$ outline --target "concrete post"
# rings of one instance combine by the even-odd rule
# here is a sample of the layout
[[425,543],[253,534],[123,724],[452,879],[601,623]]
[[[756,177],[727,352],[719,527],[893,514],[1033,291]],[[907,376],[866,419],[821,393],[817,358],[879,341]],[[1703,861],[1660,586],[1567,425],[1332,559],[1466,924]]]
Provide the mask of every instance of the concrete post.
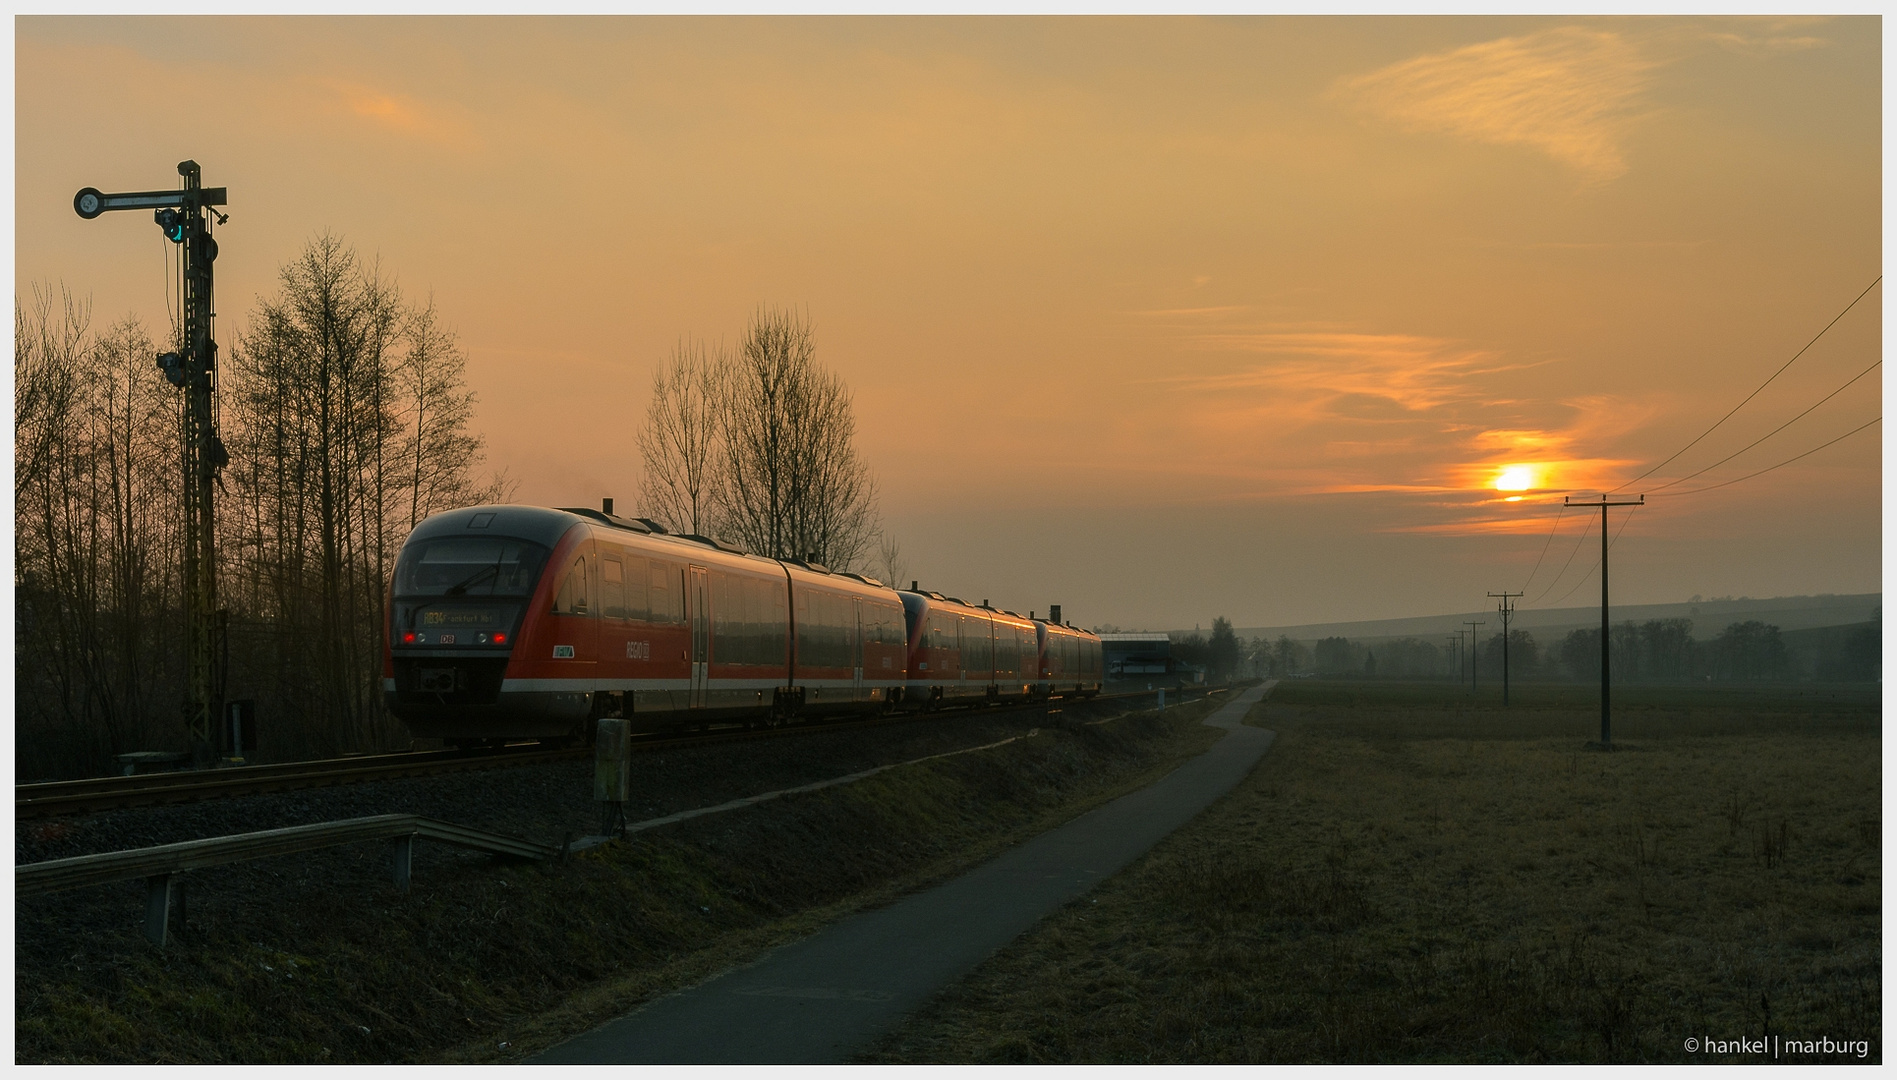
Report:
[[148,889],[148,898],[146,922],[146,936],[155,946],[162,947],[166,944],[171,905],[175,886],[172,873],[153,875],[147,879]]
[[415,836],[412,834],[396,837],[392,842],[393,866],[393,883],[398,892],[407,893],[410,887],[412,872],[412,856]]

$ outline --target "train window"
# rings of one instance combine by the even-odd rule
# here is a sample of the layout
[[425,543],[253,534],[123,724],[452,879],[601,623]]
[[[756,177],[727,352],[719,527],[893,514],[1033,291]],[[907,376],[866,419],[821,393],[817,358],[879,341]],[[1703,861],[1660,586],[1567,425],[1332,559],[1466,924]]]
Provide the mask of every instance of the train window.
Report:
[[645,620],[650,616],[647,600],[649,585],[647,560],[637,556],[628,555],[625,560],[625,600],[626,618],[636,620]]
[[997,674],[1012,674],[1019,670],[1019,640],[1011,627],[996,626],[996,654],[994,664]]
[[742,580],[715,570],[711,572],[712,614],[714,641],[714,656],[722,663],[748,663],[745,646]]
[[619,557],[605,556],[602,560],[601,602],[602,614],[606,618],[625,619],[627,615],[625,600],[625,585],[622,565]]
[[584,556],[574,559],[556,595],[553,610],[555,614],[585,615],[589,613],[587,578]]
[[799,665],[805,667],[844,668],[853,666],[850,647],[850,633],[854,617],[852,598],[819,592],[800,594],[798,603],[800,615],[798,630]]
[[681,571],[674,565],[653,559],[649,567],[648,618],[652,623],[667,624],[681,622],[679,591],[669,587],[674,584]]
[[760,623],[758,630],[759,663],[777,666],[783,665],[786,659],[785,619],[786,609],[786,587],[781,579],[757,581],[759,601],[757,616]]
[[900,629],[901,618],[886,605],[866,603],[863,608],[864,644],[889,645],[899,645],[904,644]]
[[961,636],[962,666],[965,671],[984,672],[991,670],[992,660],[990,631],[987,620],[964,615],[961,619]]
[[734,583],[742,597],[741,614],[742,635],[744,640],[742,654],[746,663],[757,664],[764,662],[761,638],[762,624],[761,610],[764,605],[761,580],[745,577]]
[[467,595],[472,596],[527,596],[533,591],[548,553],[547,549],[537,544],[499,537],[449,538],[411,543],[403,548],[396,567],[394,592],[399,596]]

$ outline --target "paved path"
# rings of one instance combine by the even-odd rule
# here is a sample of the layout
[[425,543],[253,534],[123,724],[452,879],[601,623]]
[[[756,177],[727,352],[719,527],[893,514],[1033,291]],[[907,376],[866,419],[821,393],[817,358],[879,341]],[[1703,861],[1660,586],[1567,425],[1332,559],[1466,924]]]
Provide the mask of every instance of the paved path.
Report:
[[531,1059],[540,1063],[826,1063],[844,1060],[1053,911],[1117,872],[1242,780],[1272,743],[1273,733],[1239,723],[1273,683],[1251,688],[1205,721],[1230,732],[1210,749],[1157,782],[1018,846],[958,879],[842,921],[803,941],[775,950],[758,962],[665,998]]

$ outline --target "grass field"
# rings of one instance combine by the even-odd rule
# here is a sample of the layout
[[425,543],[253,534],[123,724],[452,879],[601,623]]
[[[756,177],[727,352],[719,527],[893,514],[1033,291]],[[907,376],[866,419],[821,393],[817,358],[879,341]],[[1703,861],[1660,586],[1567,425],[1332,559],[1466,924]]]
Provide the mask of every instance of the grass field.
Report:
[[1829,1059],[1881,1061],[1880,706],[1876,690],[1711,691],[1698,688],[1618,690],[1614,754],[1583,749],[1598,733],[1598,699],[1586,687],[1519,687],[1514,708],[1472,703],[1448,687],[1302,682],[1282,684],[1249,720],[1278,731],[1278,742],[1240,788],[1105,886],[1041,924],[896,1031],[864,1060],[1026,1062],[1534,1062],[1771,1060],[1770,1054],[1711,1052],[1686,1040],[1779,1039],[1780,1061],[1819,1060],[1784,1040],[1858,1043]]
[[[495,864],[476,858],[418,880],[411,894],[391,891],[384,859],[366,859],[361,875],[296,892],[292,901],[266,912],[204,904],[172,946],[156,951],[138,933],[133,884],[109,895],[124,913],[104,927],[43,917],[23,932],[35,935],[16,970],[16,1057],[19,1062],[510,1062],[859,910],[956,873],[1127,790],[1143,786],[1204,749],[1221,733],[1197,722],[1225,700],[1217,698],[1089,725],[1046,727],[1007,746],[895,768],[862,781],[646,832],[554,865]],[[1021,714],[1020,731],[1047,720]]]

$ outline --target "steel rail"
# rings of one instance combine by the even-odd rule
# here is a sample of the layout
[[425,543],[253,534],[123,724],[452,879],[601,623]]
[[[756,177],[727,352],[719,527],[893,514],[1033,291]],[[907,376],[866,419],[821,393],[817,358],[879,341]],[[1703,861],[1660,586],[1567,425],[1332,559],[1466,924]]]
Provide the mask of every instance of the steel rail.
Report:
[[[418,751],[287,763],[16,785],[16,820],[227,797],[555,761],[587,756],[592,752],[584,748],[550,748],[537,744],[484,752],[454,750]],[[645,734],[633,737],[634,751],[813,734],[848,728],[940,718],[943,713],[977,715],[1066,706],[1082,701],[1108,702],[1153,696],[1150,690],[1080,698],[1055,698],[997,706],[949,704],[928,712],[908,712],[766,728],[722,727],[698,732]]]

